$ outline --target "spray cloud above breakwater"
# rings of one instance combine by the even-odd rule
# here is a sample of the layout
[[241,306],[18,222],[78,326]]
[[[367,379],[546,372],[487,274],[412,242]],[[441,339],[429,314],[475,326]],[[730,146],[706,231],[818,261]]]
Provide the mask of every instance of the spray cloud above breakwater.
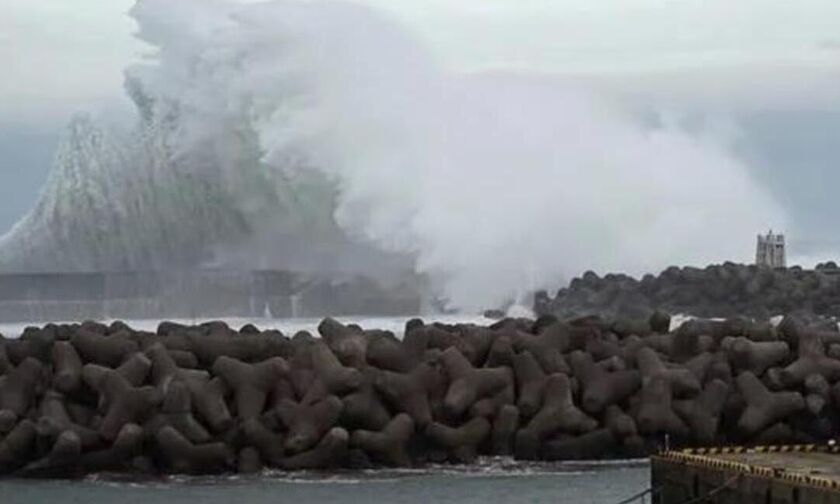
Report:
[[[378,12],[354,4],[324,1],[274,1],[249,5],[207,0],[140,0],[131,13],[139,25],[138,36],[153,48],[147,60],[127,70],[127,88],[138,107],[143,140],[115,140],[104,168],[71,171],[76,179],[109,178],[106,195],[135,200],[138,187],[152,187],[140,206],[150,208],[162,200],[170,206],[159,218],[127,218],[118,226],[132,237],[157,235],[143,245],[160,254],[159,241],[186,237],[157,260],[164,264],[174,255],[188,262],[204,258],[183,249],[212,247],[233,233],[245,248],[262,247],[267,255],[292,254],[265,237],[280,233],[302,241],[314,231],[323,234],[339,233],[374,249],[411,257],[417,271],[433,278],[453,307],[471,308],[494,305],[535,287],[548,287],[588,269],[639,273],[657,270],[673,263],[692,264],[749,257],[753,233],[784,220],[781,210],[723,145],[668,125],[651,127],[615,103],[554,79],[550,81],[535,76],[463,75],[446,70],[401,26]],[[78,215],[78,206],[47,204],[42,197],[39,207],[0,242],[0,252],[32,250],[21,244],[38,236],[38,249],[59,249],[54,233],[32,231],[61,225],[55,215]],[[169,198],[172,173],[186,186],[197,180],[210,189]],[[109,209],[72,219],[80,230],[92,219],[101,227]],[[78,255],[88,257],[88,239],[78,246]],[[131,215],[132,205],[123,205],[117,215]],[[101,259],[119,252],[100,252]]]

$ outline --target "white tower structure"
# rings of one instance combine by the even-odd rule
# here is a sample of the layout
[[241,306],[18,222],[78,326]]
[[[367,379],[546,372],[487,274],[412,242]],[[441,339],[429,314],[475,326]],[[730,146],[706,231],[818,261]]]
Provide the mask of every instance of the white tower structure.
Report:
[[763,267],[776,268],[786,268],[786,261],[785,238],[783,234],[774,234],[771,229],[767,235],[758,235],[757,244],[756,261],[756,265]]

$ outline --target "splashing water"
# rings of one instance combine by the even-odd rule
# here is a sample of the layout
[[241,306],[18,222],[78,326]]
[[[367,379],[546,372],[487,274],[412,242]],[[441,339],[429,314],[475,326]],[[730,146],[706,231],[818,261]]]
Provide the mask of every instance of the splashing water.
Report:
[[[557,80],[525,75],[464,75],[447,71],[400,25],[370,8],[341,2],[284,0],[245,5],[217,0],[140,0],[131,13],[139,25],[138,36],[155,49],[146,62],[128,69],[128,87],[146,124],[170,124],[163,136],[180,171],[226,188],[225,207],[246,222],[249,236],[276,233],[276,219],[326,210],[344,235],[382,251],[413,257],[415,269],[433,279],[454,307],[468,309],[497,305],[535,287],[547,287],[588,269],[645,273],[674,263],[695,264],[748,257],[754,231],[785,222],[783,212],[724,147],[669,126],[649,127],[618,104]],[[304,204],[287,204],[277,213],[253,196],[253,188],[268,185],[308,201]],[[304,236],[312,226],[297,222],[289,236]],[[211,243],[225,233],[206,233],[201,242]],[[306,198],[315,189],[331,197]],[[188,220],[172,227],[199,225]],[[228,228],[237,226],[217,217]]]

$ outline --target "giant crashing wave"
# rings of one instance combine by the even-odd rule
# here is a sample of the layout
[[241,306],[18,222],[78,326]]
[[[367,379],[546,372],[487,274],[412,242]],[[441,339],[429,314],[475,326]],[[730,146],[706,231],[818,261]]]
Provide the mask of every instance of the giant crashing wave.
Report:
[[33,209],[0,239],[0,272],[11,273],[131,271],[162,270],[202,267],[249,269],[278,269],[335,273],[381,273],[391,267],[404,271],[408,264],[403,257],[383,253],[348,237],[334,222],[335,186],[322,175],[291,158],[280,167],[265,167],[255,135],[244,120],[224,125],[226,134],[214,136],[212,141],[186,151],[181,146],[180,103],[150,96],[139,79],[129,74],[125,86],[136,107],[139,119],[128,132],[102,126],[87,114],[76,114],[62,134],[49,177]]
[[[135,108],[135,122],[125,127],[99,124],[87,114],[75,115],[62,135],[48,180],[32,210],[0,239],[0,272],[85,272],[189,269],[198,267],[316,272],[324,276],[364,274],[384,280],[414,271],[409,254],[382,250],[339,226],[336,221],[338,182],[311,165],[304,154],[292,148],[268,161],[252,114],[254,109],[217,82],[230,73],[230,55],[221,53],[214,44],[228,26],[236,6],[225,2],[184,2],[176,5],[139,0],[130,13],[140,27],[136,36],[154,50],[144,62],[127,67],[124,88]],[[193,22],[193,15],[201,14],[203,23]],[[290,89],[287,100],[297,98]]]

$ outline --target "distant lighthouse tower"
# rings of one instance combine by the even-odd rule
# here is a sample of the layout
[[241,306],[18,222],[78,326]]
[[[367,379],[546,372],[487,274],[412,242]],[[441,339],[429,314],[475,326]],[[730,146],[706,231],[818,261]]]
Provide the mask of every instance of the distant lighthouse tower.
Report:
[[786,268],[786,257],[785,238],[783,234],[774,234],[771,229],[766,235],[758,235],[757,240],[756,263],[759,267],[778,268]]

